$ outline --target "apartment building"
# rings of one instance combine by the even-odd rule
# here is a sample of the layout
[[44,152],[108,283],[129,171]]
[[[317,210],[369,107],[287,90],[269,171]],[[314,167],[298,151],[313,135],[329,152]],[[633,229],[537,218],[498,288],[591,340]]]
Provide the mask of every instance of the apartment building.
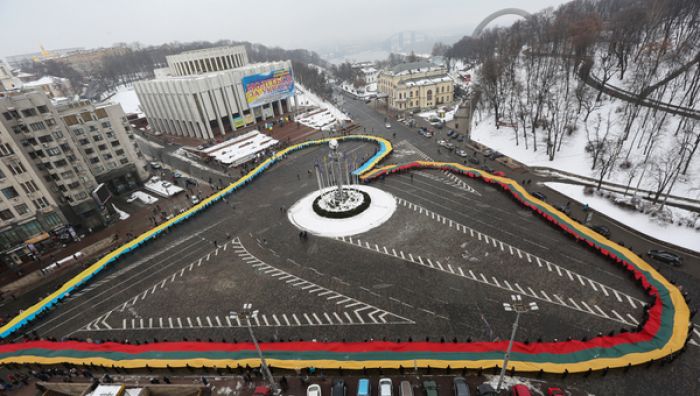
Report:
[[391,69],[380,72],[378,79],[378,91],[386,95],[388,107],[394,110],[405,111],[423,110],[453,102],[454,98],[454,85],[445,68],[428,62],[415,62],[395,66]]
[[42,90],[17,90],[0,92],[0,153],[0,169],[4,176],[0,181],[0,191],[3,201],[0,205],[0,250],[9,255],[13,262],[21,261],[32,254],[36,245],[50,237],[50,233],[61,225],[68,224],[80,227],[86,232],[93,228],[102,226],[110,219],[109,211],[97,203],[91,194],[102,182],[115,192],[135,187],[144,176],[144,164],[132,141],[133,135],[121,107],[113,104],[94,105],[87,101],[73,101],[65,99],[61,102],[52,101]]
[[290,112],[293,106],[294,84],[291,63],[287,61],[250,64],[244,46],[236,46],[190,51],[167,57],[168,68],[154,70],[156,79],[134,83],[134,88],[151,127],[156,131],[168,134],[211,140],[258,122]]

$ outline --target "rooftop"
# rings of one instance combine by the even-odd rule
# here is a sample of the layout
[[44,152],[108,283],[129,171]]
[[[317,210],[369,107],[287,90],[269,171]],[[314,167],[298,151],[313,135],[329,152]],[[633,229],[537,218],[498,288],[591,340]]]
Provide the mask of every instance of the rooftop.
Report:
[[423,61],[421,62],[416,62],[400,64],[395,66],[390,69],[389,68],[389,72],[395,75],[417,71],[423,71],[440,69],[441,68],[432,63]]

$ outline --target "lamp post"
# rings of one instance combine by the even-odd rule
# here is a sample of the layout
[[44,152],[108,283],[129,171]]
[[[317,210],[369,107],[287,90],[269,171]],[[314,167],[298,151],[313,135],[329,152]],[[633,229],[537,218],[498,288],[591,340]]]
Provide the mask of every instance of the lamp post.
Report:
[[496,390],[497,393],[500,392],[503,382],[508,362],[509,362],[511,352],[515,337],[518,327],[520,315],[527,312],[539,310],[536,302],[524,303],[520,295],[511,295],[512,303],[502,303],[506,312],[516,312],[516,318],[512,328],[512,331],[509,343],[505,354],[502,368]]
[[248,303],[244,303],[243,308],[240,312],[231,311],[229,315],[231,319],[241,318],[244,321],[249,332],[250,336],[260,360],[263,373],[271,388],[274,395],[278,395],[282,392],[277,385],[271,373],[254,334],[250,318],[256,318],[259,310],[252,310],[252,304]]

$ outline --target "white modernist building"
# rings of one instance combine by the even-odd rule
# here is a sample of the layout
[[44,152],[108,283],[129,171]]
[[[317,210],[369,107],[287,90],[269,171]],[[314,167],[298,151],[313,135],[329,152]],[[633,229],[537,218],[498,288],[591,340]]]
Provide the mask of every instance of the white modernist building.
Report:
[[293,105],[294,86],[291,62],[284,61],[250,64],[243,46],[191,51],[167,57],[168,68],[155,70],[155,80],[136,82],[134,87],[144,112],[152,128],[162,133],[206,139],[214,139],[232,131],[290,112]]

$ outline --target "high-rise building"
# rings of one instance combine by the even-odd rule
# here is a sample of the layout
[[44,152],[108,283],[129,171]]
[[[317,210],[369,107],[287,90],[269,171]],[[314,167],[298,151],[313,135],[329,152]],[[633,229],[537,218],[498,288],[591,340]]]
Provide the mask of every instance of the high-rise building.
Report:
[[244,46],[236,46],[190,51],[167,57],[168,67],[155,70],[155,80],[134,82],[134,88],[151,127],[157,132],[203,139],[214,139],[249,125],[290,112],[293,105],[294,83],[291,62],[285,61],[249,64]]
[[121,106],[112,104],[95,105],[87,101],[65,99],[61,102],[51,101],[43,90],[22,90],[0,92],[0,200],[0,251],[12,254],[12,261],[22,260],[22,253],[29,256],[35,244],[49,238],[48,233],[57,227],[66,224],[82,227],[84,232],[105,224],[109,212],[93,198],[93,192],[101,185],[116,193],[135,187],[145,175],[144,164],[132,141],[133,135]]

